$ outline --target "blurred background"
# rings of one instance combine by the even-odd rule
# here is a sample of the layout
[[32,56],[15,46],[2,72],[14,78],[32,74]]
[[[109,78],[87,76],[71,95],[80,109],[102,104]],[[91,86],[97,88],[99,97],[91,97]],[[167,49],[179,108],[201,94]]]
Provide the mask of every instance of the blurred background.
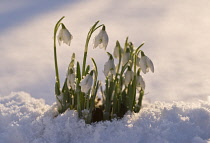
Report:
[[[182,0],[173,1],[161,0],[163,1],[125,0],[83,0],[79,1],[73,0],[38,0],[34,1],[30,0],[1,0],[0,4],[0,96],[6,96],[12,92],[23,91],[29,93],[36,98],[43,98],[47,104],[51,104],[55,102],[54,91],[54,84],[55,78],[53,52],[53,30],[56,23],[62,16],[66,16],[63,21],[66,26],[73,35],[73,39],[70,47],[65,45],[57,47],[58,55],[58,62],[60,71],[61,83],[63,83],[69,61],[73,52],[75,52],[78,61],[82,61],[85,40],[90,27],[98,20],[102,23],[106,25],[106,29],[109,36],[109,42],[107,50],[112,53],[117,39],[123,44],[127,35],[137,48],[144,40],[145,44],[142,48],[147,56],[153,61],[155,68],[155,74],[150,72],[143,76],[146,82],[146,92],[145,99],[150,102],[159,101],[164,101],[168,102],[177,101],[181,101],[192,102],[200,100],[210,100],[210,41],[210,1],[206,0],[200,1]],[[104,64],[108,59],[106,52],[101,49],[93,49],[90,43],[88,56],[89,58],[88,63],[91,64],[90,57],[95,59],[99,68],[100,79],[103,80],[104,76],[102,72]],[[97,30],[94,36],[99,32]]]

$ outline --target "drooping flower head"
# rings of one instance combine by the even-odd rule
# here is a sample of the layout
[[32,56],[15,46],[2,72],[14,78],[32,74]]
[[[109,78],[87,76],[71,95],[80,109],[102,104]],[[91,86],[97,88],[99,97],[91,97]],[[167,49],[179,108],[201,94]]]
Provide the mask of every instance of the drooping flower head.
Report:
[[117,74],[116,73],[114,62],[113,56],[109,53],[107,52],[109,55],[109,60],[105,63],[104,68],[104,73],[106,77],[110,74],[113,75]]
[[105,30],[105,26],[103,26],[103,27],[100,31],[98,35],[94,38],[94,44],[93,42],[94,46],[93,48],[95,48],[99,46],[99,48],[102,48],[100,49],[104,48],[106,50],[108,43],[109,39],[106,31]]
[[141,75],[137,75],[136,82],[136,86],[139,91],[142,89],[143,90],[145,90],[145,82],[142,76]]
[[73,37],[69,31],[68,32],[68,28],[67,30],[63,23],[62,22],[62,28],[61,28],[57,37],[58,39],[59,45],[61,45],[61,41],[62,42],[70,46],[71,41],[73,38]]
[[113,54],[115,58],[121,57],[120,56],[121,53],[122,55],[123,50],[120,45],[118,40],[116,43],[116,46],[115,46]]
[[154,74],[154,67],[153,62],[143,53],[145,52],[141,52],[141,58],[139,64],[141,69],[144,74],[147,74],[145,73],[149,72],[149,68]]
[[122,61],[122,65],[125,65],[130,59],[130,49],[128,48],[126,48],[126,52],[123,54]]
[[90,90],[93,83],[93,70],[89,73],[91,74],[87,74],[81,81],[79,85],[81,86],[81,91],[87,94],[89,90]]
[[125,81],[124,82],[127,87],[128,85],[134,78],[134,73],[131,69],[129,65],[128,68],[126,72],[125,73]]

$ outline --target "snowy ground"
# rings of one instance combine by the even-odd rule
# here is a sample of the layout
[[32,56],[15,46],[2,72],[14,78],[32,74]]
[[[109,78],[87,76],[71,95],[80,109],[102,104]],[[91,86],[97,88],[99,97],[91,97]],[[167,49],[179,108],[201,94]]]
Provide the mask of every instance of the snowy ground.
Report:
[[0,105],[1,109],[0,116],[0,135],[1,143],[68,143],[124,143],[130,143],[128,142],[137,143],[205,143],[210,142],[210,102],[200,102],[187,104],[183,102],[175,102],[171,104],[160,102],[156,102],[153,104],[145,104],[140,114],[126,115],[122,120],[110,122],[105,122],[92,125],[86,125],[83,120],[78,120],[76,112],[68,111],[61,115],[55,118],[56,112],[54,106],[46,105],[43,100],[34,99],[29,94],[22,92],[18,93],[14,93],[4,98],[0,99]]
[[[165,0],[159,1],[127,0],[108,0],[104,1],[100,0],[67,1],[47,0],[9,0],[0,2],[0,102],[0,143],[45,142],[83,142],[151,142],[204,143],[210,139],[210,76],[209,72],[210,68],[210,49],[210,34],[210,0],[197,1],[185,0],[169,1]],[[66,16],[64,22],[73,35],[73,40],[70,47],[64,46],[58,48],[58,61],[60,69],[61,80],[63,81],[71,54],[75,51],[77,59],[81,61],[84,44],[87,32],[92,24],[98,20],[105,24],[110,40],[107,51],[112,52],[116,41],[124,42],[126,35],[137,47],[143,41],[145,41],[144,52],[153,60],[155,67],[155,74],[150,73],[144,76],[146,83],[146,93],[144,103],[146,103],[141,113],[131,116],[126,116],[123,120],[119,121],[101,123],[96,125],[86,126],[83,121],[78,121],[76,114],[70,111],[61,116],[53,119],[53,109],[52,105],[55,101],[54,92],[54,82],[53,47],[53,29],[56,21],[63,16]],[[102,72],[104,64],[107,58],[105,51],[98,49],[93,50],[90,46],[89,57],[94,57],[99,67],[100,75],[100,79],[104,79]],[[14,91],[18,93],[10,93]]]

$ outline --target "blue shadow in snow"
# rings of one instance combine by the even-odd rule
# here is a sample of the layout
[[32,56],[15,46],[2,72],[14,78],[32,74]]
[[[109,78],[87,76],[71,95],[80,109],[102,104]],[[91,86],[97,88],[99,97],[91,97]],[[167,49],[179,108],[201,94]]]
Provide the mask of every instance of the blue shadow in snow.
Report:
[[[28,20],[30,20],[34,17],[41,14],[55,10],[65,5],[73,4],[77,1],[75,0],[37,0],[31,1],[25,0],[25,3],[21,6],[17,8],[12,9],[5,12],[0,13],[0,19],[1,17],[0,24],[0,31],[2,32],[6,30],[11,27],[20,25],[24,22]],[[2,4],[0,1],[0,4],[6,7],[6,8],[13,4],[11,2],[6,2],[6,4]],[[18,1],[16,3],[13,1],[14,6]]]

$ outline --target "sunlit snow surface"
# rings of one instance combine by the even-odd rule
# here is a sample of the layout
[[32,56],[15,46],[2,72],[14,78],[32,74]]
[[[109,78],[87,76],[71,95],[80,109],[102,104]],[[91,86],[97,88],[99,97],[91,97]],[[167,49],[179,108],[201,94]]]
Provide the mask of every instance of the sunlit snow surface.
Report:
[[205,143],[210,142],[210,102],[200,102],[187,104],[183,102],[166,103],[162,102],[156,102],[153,104],[144,104],[144,106],[140,113],[132,115],[128,114],[122,119],[117,121],[117,120],[110,122],[102,122],[91,125],[86,125],[83,120],[78,120],[76,111],[66,111],[64,114],[53,117],[57,114],[54,105],[52,106],[46,105],[43,100],[34,99],[29,94],[22,92],[17,93],[12,93],[8,96],[0,99],[0,135],[1,143],[76,143],[130,143],[128,142],[137,143]]

